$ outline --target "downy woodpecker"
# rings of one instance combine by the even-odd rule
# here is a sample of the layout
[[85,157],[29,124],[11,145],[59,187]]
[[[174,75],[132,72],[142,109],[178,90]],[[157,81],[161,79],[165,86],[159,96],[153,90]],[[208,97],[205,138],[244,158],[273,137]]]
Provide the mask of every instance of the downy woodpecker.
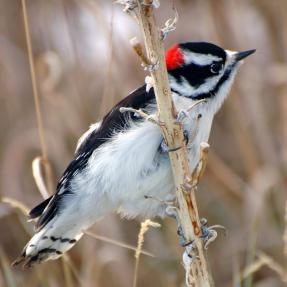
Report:
[[[156,115],[157,109],[153,88],[149,89],[144,85],[134,91],[113,107],[101,121],[92,125],[88,131],[79,139],[74,158],[64,172],[57,186],[56,193],[31,210],[29,215],[30,219],[37,219],[36,226],[36,232],[14,264],[22,263],[26,266],[57,258],[70,249],[82,236],[84,231],[105,215],[113,212],[117,212],[129,218],[133,218],[138,216],[145,217],[164,216],[166,206],[159,201],[148,199],[154,197],[167,201],[175,199],[175,188],[168,153],[163,150],[161,130],[158,126],[132,112],[120,113],[120,107],[127,107],[141,109],[151,115]],[[187,145],[191,170],[195,167],[199,159],[199,143],[208,141],[213,118],[227,96],[238,68],[244,58],[252,54],[255,50],[236,52],[225,50],[213,44],[204,42],[190,42],[175,45],[166,52],[166,62],[173,99],[176,109],[183,111],[200,99],[206,99],[205,103],[198,104],[182,121],[187,139]]]

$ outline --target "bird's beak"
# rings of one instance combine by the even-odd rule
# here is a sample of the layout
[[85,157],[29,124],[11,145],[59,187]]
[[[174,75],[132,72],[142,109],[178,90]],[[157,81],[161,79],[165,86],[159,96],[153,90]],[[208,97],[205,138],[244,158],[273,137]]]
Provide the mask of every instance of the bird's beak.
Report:
[[253,49],[251,50],[244,51],[240,52],[237,52],[235,55],[235,59],[236,61],[240,61],[252,54],[257,50]]

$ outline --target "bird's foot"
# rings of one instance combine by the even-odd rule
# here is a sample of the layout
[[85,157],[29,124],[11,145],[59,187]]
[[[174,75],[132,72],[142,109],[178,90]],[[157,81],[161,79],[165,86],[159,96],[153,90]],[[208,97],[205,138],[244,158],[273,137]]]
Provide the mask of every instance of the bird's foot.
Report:
[[[226,229],[225,227],[221,225],[217,225],[207,226],[208,222],[206,218],[201,218],[200,221],[201,234],[200,238],[201,238],[203,242],[204,248],[206,250],[211,242],[215,241],[217,237],[218,233],[216,229],[223,229],[226,235]],[[195,249],[194,240],[190,241],[186,240],[186,239],[183,233],[182,227],[179,220],[178,211],[177,207],[171,205],[166,207],[166,215],[170,217],[175,219],[177,223],[177,233],[179,237],[179,242],[182,247],[186,247],[189,251],[193,251],[191,250]],[[188,252],[189,254],[193,252]]]
[[186,118],[191,119],[190,114],[190,113],[189,109],[180,109],[177,114],[176,121],[182,123]]
[[223,229],[226,236],[227,230],[223,225],[217,225],[207,226],[207,224],[208,222],[206,218],[201,218],[200,221],[201,227],[201,231],[202,235],[200,237],[203,241],[204,247],[206,251],[208,247],[211,242],[215,241],[218,235],[218,233],[216,229]]
[[[163,138],[160,144],[159,149],[161,153],[167,153],[176,151],[180,149],[181,147],[182,149],[181,145],[180,147],[173,148],[169,148],[165,141],[165,139]],[[189,141],[188,133],[185,129],[184,132],[184,136],[185,144],[187,145]]]
[[[190,117],[190,113],[196,106],[200,104],[208,102],[204,99],[200,99],[202,100],[199,100],[195,102],[190,106],[186,109],[180,109],[177,114],[177,121],[179,122],[181,122],[186,118],[192,119]],[[200,114],[199,119],[201,116]]]
[[[218,231],[217,233],[216,229],[223,229],[226,235],[226,229],[225,227],[221,225],[217,225],[207,226],[208,221],[207,220],[206,218],[201,218],[200,220],[201,234],[200,239],[202,239],[203,243],[204,249],[207,250],[210,243],[214,241],[217,237],[218,235]],[[178,233],[181,238],[181,242],[183,242],[183,245],[181,246],[185,247],[189,246],[189,248],[193,249],[195,248],[194,244],[194,240],[191,242],[186,241],[182,232],[182,229],[180,229],[180,230]]]
[[167,216],[172,218],[176,220],[177,226],[177,233],[179,237],[179,244],[183,247],[185,247],[193,243],[191,242],[193,241],[189,242],[187,241],[184,236],[180,222],[178,213],[178,209],[177,207],[173,205],[168,205],[170,206],[167,206],[165,211],[166,215]]

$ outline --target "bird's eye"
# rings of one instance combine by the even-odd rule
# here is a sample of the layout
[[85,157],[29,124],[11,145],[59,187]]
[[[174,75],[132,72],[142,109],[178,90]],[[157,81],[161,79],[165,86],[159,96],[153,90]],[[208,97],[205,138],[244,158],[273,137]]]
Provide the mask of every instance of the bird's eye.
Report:
[[221,70],[223,65],[220,63],[214,63],[216,64],[212,64],[210,70],[211,72],[216,74],[217,73]]

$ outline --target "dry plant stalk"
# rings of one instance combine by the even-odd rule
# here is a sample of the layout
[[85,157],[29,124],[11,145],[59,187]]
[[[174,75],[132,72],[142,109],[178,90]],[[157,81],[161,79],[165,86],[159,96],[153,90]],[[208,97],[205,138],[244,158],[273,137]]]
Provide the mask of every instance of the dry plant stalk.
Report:
[[46,186],[44,177],[43,172],[45,168],[50,168],[46,166],[47,161],[41,157],[36,157],[32,162],[32,172],[34,180],[40,193],[44,199],[47,199],[49,196],[49,194]]
[[[163,45],[163,36],[156,24],[153,8],[158,3],[152,0],[136,0],[135,2],[125,1],[126,6],[125,10],[134,12],[141,28],[144,38],[147,55],[147,60],[141,56],[144,63],[152,63],[148,70],[150,70],[158,108],[159,123],[165,140],[169,148],[176,151],[169,153],[176,189],[176,195],[179,209],[178,213],[184,236],[187,241],[193,241],[195,248],[191,255],[198,259],[191,261],[188,267],[187,284],[198,287],[214,285],[212,278],[208,271],[208,267],[202,242],[200,238],[201,231],[197,206],[194,193],[198,182],[203,172],[206,163],[208,148],[207,144],[201,145],[201,159],[196,170],[192,173],[189,166],[187,150],[184,141],[183,131],[181,123],[176,121],[176,111],[172,99],[165,62],[165,53]],[[143,54],[137,43],[133,46],[136,51],[140,51],[139,55]],[[192,278],[192,283],[190,283],[190,274]]]
[[8,204],[13,208],[20,210],[26,217],[29,213],[29,208],[25,205],[19,201],[15,199],[8,197],[0,197],[0,202]]
[[33,54],[32,44],[29,26],[28,16],[27,9],[26,0],[21,0],[22,6],[24,26],[26,42],[29,62],[30,71],[32,87],[33,94],[35,106],[36,116],[39,135],[42,153],[44,167],[47,180],[47,191],[51,194],[53,189],[53,185],[52,172],[49,160],[48,159],[48,151],[46,143],[45,130],[44,130],[42,114],[38,90],[37,83],[35,68],[35,64]]
[[249,265],[241,272],[237,275],[235,280],[237,284],[238,283],[241,282],[250,276],[250,275],[255,273],[259,271],[263,266],[267,266],[268,267],[276,273],[277,273],[283,283],[287,284],[287,272],[283,266],[282,266],[272,258],[272,257],[261,251],[259,251],[257,255],[258,259],[253,262]]
[[159,228],[161,225],[148,219],[141,223],[141,227],[140,231],[138,235],[138,242],[135,254],[136,261],[135,265],[134,278],[133,283],[133,287],[136,287],[137,283],[138,273],[139,262],[140,254],[144,253],[143,252],[142,249],[144,241],[144,237],[145,233],[149,230],[150,227]]
[[284,244],[284,253],[287,259],[287,202],[286,200],[285,207],[285,230],[283,238]]
[[[138,249],[138,247],[135,247],[129,244],[124,243],[107,237],[105,236],[99,235],[94,233],[90,231],[84,231],[84,235],[85,234],[91,237],[99,240],[105,242],[112,244],[116,246],[117,246],[128,249],[129,250],[137,251]],[[147,251],[143,250],[141,250],[141,254],[152,257],[155,257],[155,255]]]

